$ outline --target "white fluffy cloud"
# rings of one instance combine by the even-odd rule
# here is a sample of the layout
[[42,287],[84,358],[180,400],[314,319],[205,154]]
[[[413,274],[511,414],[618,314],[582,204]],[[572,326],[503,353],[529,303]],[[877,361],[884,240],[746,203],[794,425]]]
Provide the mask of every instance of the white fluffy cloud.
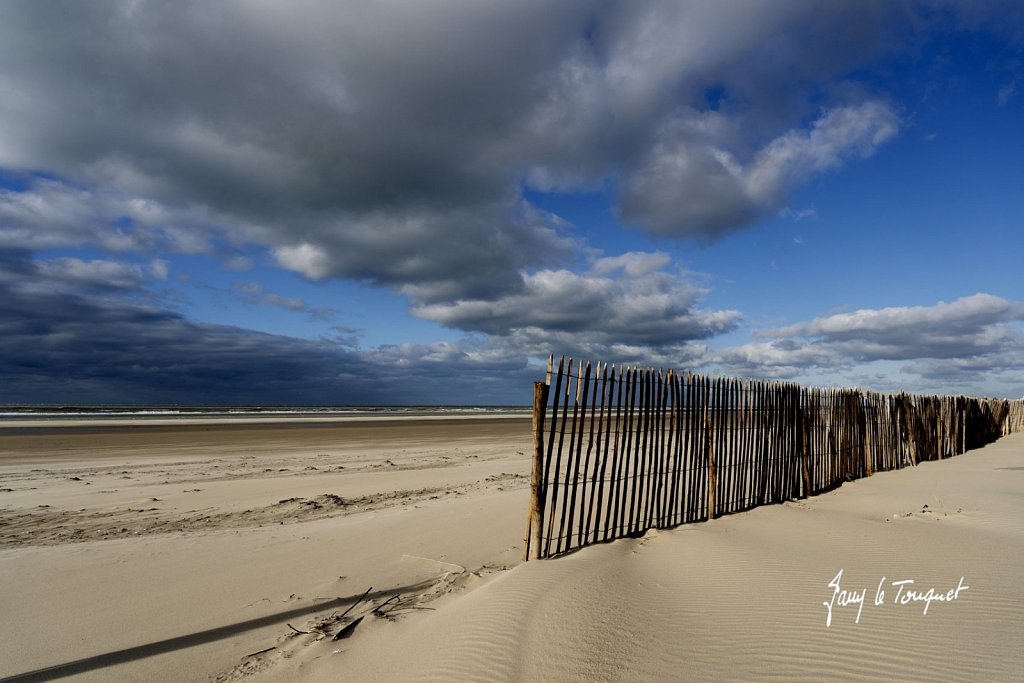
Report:
[[849,376],[856,368],[879,362],[896,362],[902,371],[924,380],[947,379],[982,386],[988,378],[1002,386],[1019,386],[1022,379],[1007,377],[1021,368],[1024,355],[1024,333],[1019,324],[1024,318],[1024,302],[1008,300],[991,294],[981,293],[951,301],[927,306],[892,307],[833,314],[789,326],[761,331],[759,335],[771,341],[758,341],[717,351],[708,358],[725,371],[749,376],[800,377],[828,372]]
[[142,265],[107,259],[97,259],[85,260],[73,257],[64,257],[40,260],[30,260],[22,254],[11,259],[10,252],[0,251],[0,283],[23,296],[46,295],[65,293],[99,297],[134,297],[144,294],[144,288],[151,279],[161,279],[159,273]]
[[595,259],[587,272],[577,273],[566,270],[546,270],[524,275],[523,290],[495,301],[465,299],[450,303],[416,305],[412,310],[418,316],[470,332],[481,332],[516,343],[520,348],[541,350],[556,345],[564,349],[585,348],[596,357],[616,359],[626,356],[652,355],[668,347],[680,347],[691,341],[705,339],[734,329],[741,316],[737,311],[706,310],[697,305],[703,292],[679,274],[666,270],[669,260],[665,254],[632,252],[620,256]]
[[33,250],[75,247],[96,247],[109,252],[196,253],[213,251],[213,241],[227,234],[220,219],[212,214],[208,208],[198,207],[175,209],[149,198],[120,195],[110,187],[85,189],[64,181],[38,177],[27,189],[19,191],[0,189],[0,248]]
[[996,352],[1019,339],[1018,332],[1008,323],[1024,320],[1024,302],[1011,301],[989,294],[980,293],[950,302],[940,302],[932,306],[897,307],[859,310],[852,313],[841,313],[815,319],[809,322],[763,331],[764,336],[780,339],[802,339],[827,344],[843,350],[850,357],[867,360],[896,360],[916,358],[945,358],[968,357]]

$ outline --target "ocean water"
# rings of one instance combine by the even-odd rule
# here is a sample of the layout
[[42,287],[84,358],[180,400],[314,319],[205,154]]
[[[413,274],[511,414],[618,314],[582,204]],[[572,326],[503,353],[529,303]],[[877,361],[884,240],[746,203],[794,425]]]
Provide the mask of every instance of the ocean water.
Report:
[[531,408],[527,406],[227,406],[159,405],[129,406],[120,405],[0,405],[0,421],[62,418],[85,419],[95,418],[138,419],[162,419],[206,417],[211,418],[236,417],[330,417],[417,416],[475,416],[520,414],[530,416]]

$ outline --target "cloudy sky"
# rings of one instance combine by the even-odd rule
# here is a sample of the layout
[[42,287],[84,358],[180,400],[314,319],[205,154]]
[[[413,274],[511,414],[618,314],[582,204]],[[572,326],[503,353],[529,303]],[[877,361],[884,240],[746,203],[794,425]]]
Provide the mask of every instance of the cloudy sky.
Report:
[[1024,11],[1019,3],[698,0],[686,2],[403,0],[170,2],[13,0],[0,4],[0,402],[364,404],[526,404],[548,354],[881,390],[1019,396],[1024,393]]

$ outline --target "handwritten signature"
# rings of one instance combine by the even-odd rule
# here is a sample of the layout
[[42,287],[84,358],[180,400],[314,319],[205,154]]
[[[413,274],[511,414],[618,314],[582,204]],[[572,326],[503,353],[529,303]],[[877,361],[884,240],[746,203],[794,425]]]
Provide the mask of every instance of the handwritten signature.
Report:
[[[958,599],[961,592],[969,589],[962,575],[956,587],[948,590],[937,590],[930,586],[926,591],[916,587],[913,579],[892,580],[888,585],[897,590],[888,604],[903,606],[914,603],[924,603],[923,614],[927,615],[929,608],[933,602],[951,602]],[[829,600],[822,602],[827,611],[826,627],[830,627],[834,608],[857,607],[855,623],[859,623],[866,600],[867,588],[848,590],[842,587],[841,582],[844,569],[840,569],[833,579],[827,585],[834,590]],[[873,601],[873,606],[882,606],[886,604],[886,578],[884,575],[878,583]]]

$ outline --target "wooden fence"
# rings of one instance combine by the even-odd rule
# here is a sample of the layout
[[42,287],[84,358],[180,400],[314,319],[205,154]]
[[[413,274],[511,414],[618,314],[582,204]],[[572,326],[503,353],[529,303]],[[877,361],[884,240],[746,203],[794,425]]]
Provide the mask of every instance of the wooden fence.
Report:
[[826,491],[846,481],[928,460],[949,458],[1013,432],[1024,431],[1024,402],[957,396],[926,396],[867,392],[855,389],[817,389],[788,383],[722,378],[646,368],[611,366],[562,358],[556,371],[550,361],[546,381],[534,383],[534,449],[525,559],[552,557],[580,547],[642,533],[652,528],[667,528]]

